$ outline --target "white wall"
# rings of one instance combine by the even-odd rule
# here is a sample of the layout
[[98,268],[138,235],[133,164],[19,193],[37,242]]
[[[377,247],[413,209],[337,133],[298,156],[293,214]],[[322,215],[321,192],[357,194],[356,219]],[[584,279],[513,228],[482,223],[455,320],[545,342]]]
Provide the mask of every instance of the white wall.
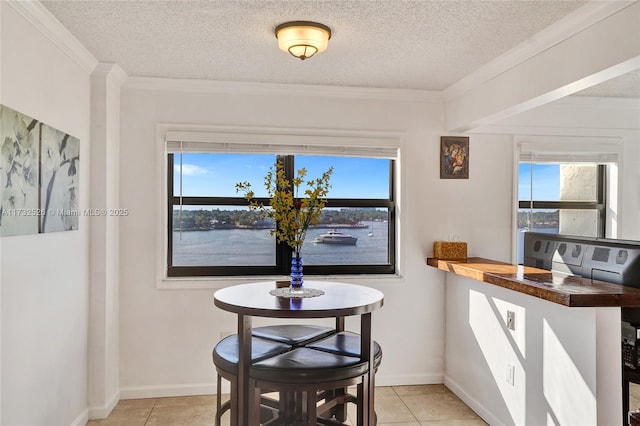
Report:
[[[1,425],[55,425],[84,424],[87,417],[88,240],[88,221],[81,216],[78,231],[0,238],[1,253],[2,375]],[[0,1],[1,28],[2,104],[80,138],[80,209],[88,207],[89,189],[89,72],[65,54],[17,11],[19,7]]]
[[[3,65],[3,56],[2,52],[3,48],[2,38],[3,32],[2,20],[3,12],[3,8],[0,4],[0,104],[2,104],[3,97],[2,92],[2,88],[3,86],[2,81],[3,71],[2,73]],[[0,333],[2,329],[2,317],[3,319],[2,310],[2,244],[0,244]],[[3,361],[2,363],[2,338],[0,334],[0,422],[2,418],[2,389],[3,387],[1,382]]]
[[[446,273],[447,304],[446,363],[446,384],[492,425],[540,425],[544,424],[573,425],[620,424],[622,400],[619,348],[619,308],[569,308],[491,285]],[[506,310],[515,311],[515,331],[506,328]],[[514,366],[514,385],[507,383],[507,368]],[[608,337],[608,342],[597,341]]]
[[[640,240],[640,185],[634,185],[633,182],[640,182],[640,167],[636,166],[640,164],[640,136],[633,145],[634,149],[631,152],[629,157],[632,162],[634,157],[635,159],[633,170],[628,172],[630,176],[630,186],[629,193],[635,193],[635,197],[628,203],[630,204],[629,209],[628,219],[630,231],[625,234],[624,238],[634,238]],[[633,152],[635,152],[635,156],[633,156]]]
[[[379,384],[437,383],[442,381],[444,330],[444,296],[443,279],[439,272],[425,266],[424,258],[432,253],[432,242],[453,233],[470,243],[470,251],[504,259],[511,250],[496,241],[509,241],[510,200],[503,195],[511,192],[511,138],[502,136],[496,139],[483,137],[471,141],[471,180],[439,180],[439,137],[443,134],[443,107],[439,102],[397,99],[392,91],[373,96],[341,95],[338,88],[323,96],[309,97],[285,88],[280,93],[270,85],[254,94],[240,90],[231,94],[217,89],[179,92],[154,89],[149,81],[132,79],[126,82],[122,91],[121,205],[132,213],[121,221],[121,375],[122,397],[213,391],[214,376],[210,353],[221,332],[235,331],[235,317],[215,308],[212,303],[213,289],[158,289],[157,257],[159,209],[165,208],[161,198],[165,183],[158,181],[159,151],[163,149],[156,133],[157,123],[186,123],[222,125],[399,131],[406,135],[401,161],[400,250],[401,278],[359,279],[352,277],[343,280],[368,284],[385,292],[385,306],[374,314],[375,338],[382,344],[385,359],[376,379]],[[196,281],[197,285],[223,286],[225,282]],[[469,220],[469,211],[474,211],[474,220]],[[194,285],[192,281],[182,281],[184,285]]]

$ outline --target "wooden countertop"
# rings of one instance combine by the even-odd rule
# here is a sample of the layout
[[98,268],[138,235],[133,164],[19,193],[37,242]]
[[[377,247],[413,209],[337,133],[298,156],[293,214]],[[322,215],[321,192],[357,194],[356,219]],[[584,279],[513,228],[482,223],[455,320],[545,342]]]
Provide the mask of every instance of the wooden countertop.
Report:
[[640,307],[640,289],[546,270],[505,263],[493,260],[475,257],[471,257],[466,260],[445,260],[434,258],[426,258],[427,265],[462,276],[495,285],[555,303],[570,307]]

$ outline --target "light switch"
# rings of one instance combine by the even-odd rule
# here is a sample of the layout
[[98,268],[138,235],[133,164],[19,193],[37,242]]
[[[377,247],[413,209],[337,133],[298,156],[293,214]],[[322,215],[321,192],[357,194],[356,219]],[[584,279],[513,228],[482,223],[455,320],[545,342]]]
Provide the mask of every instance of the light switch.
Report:
[[515,330],[515,312],[513,311],[507,311],[507,315],[506,322],[507,328],[511,330]]

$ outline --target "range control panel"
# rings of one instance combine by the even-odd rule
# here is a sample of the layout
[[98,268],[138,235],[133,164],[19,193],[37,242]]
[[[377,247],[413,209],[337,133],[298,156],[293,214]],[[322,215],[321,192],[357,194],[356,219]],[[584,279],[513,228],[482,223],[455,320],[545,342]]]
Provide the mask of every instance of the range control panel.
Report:
[[580,276],[587,278],[640,288],[640,242],[634,241],[590,238],[531,232],[526,232],[524,239],[524,265]]

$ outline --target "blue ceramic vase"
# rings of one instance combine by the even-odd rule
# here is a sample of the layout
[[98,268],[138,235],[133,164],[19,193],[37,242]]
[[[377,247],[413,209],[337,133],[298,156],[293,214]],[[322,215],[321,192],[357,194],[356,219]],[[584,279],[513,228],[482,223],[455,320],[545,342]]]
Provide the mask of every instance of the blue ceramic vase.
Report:
[[290,285],[290,289],[293,291],[301,291],[303,284],[303,265],[301,256],[295,256],[295,254],[292,258],[291,266]]

